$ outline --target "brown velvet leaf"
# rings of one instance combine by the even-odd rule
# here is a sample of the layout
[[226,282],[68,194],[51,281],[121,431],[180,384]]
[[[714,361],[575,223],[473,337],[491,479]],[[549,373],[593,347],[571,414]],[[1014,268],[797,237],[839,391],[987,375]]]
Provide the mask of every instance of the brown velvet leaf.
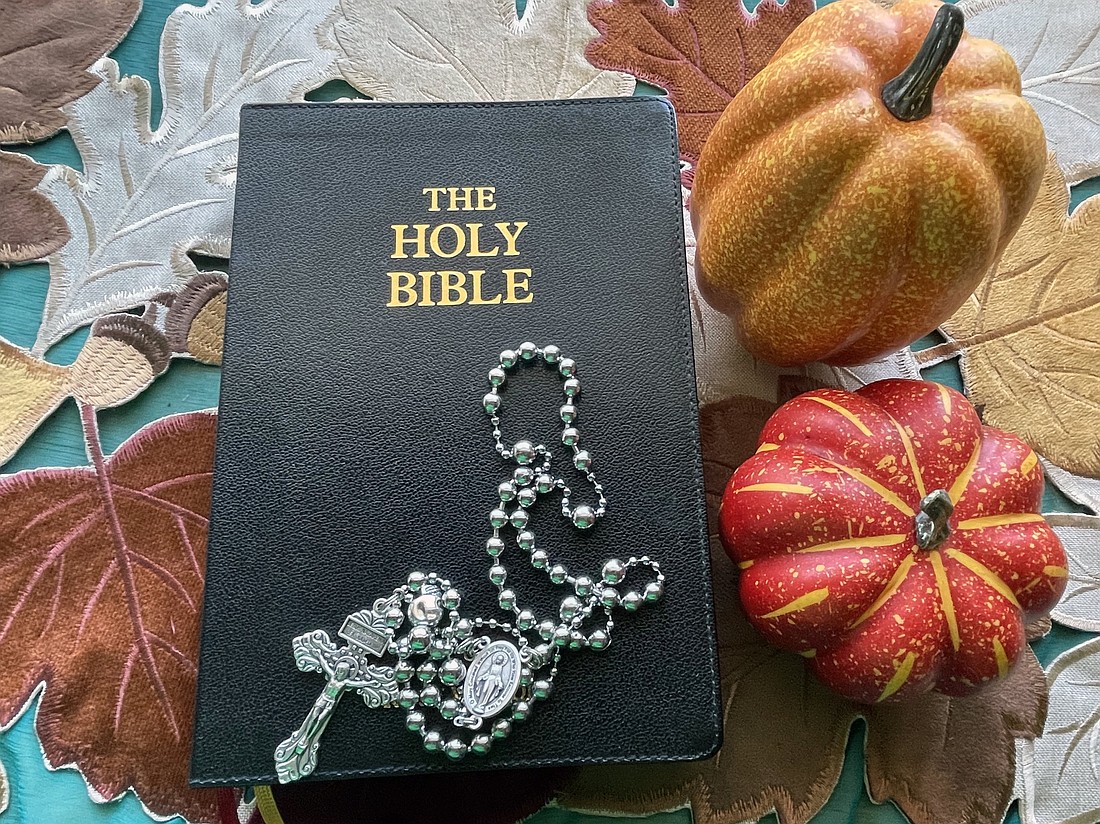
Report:
[[[696,824],[734,824],[776,810],[781,824],[805,824],[824,806],[840,775],[850,725],[859,716],[866,718],[868,778],[874,801],[892,800],[918,824],[999,821],[1009,801],[1015,773],[1014,736],[1034,737],[1042,728],[1046,710],[1046,689],[1042,671],[1029,649],[1006,680],[964,700],[931,694],[902,703],[869,707],[853,704],[828,691],[814,678],[800,657],[772,650],[750,626],[739,606],[735,571],[712,530],[711,541],[715,603],[725,704],[725,740],[716,758],[689,764],[583,768],[557,800],[566,807],[602,812],[644,814],[690,805]],[[737,397],[701,408],[700,422],[705,479],[712,525],[721,493],[734,469],[754,452],[759,431],[776,405],[753,398]]]
[[[187,784],[215,424],[212,413],[190,413],[161,419],[139,431],[106,460],[92,440],[93,467],[30,470],[0,478],[0,677],[0,726],[9,725],[44,681],[35,726],[48,763],[57,766],[75,763],[95,792],[109,800],[132,786],[148,809],[165,816],[178,812],[197,822],[216,819],[216,790],[191,790]],[[85,408],[85,425],[94,432],[94,419]]]
[[973,824],[1002,820],[1012,799],[1015,771],[1015,737],[1032,739],[1041,734],[1046,715],[1048,695],[1045,674],[1028,646],[1009,675],[970,697],[951,699],[933,692],[914,702],[878,705],[867,712],[866,771],[871,798],[879,803],[890,799],[916,824],[941,824],[946,821]]
[[70,235],[64,219],[50,201],[35,189],[47,169],[24,155],[0,151],[0,210],[0,263],[26,262],[49,255],[67,242]]
[[668,91],[677,115],[681,156],[693,163],[697,160],[706,137],[729,101],[768,61],[792,30],[815,9],[813,0],[789,0],[782,6],[775,0],[762,0],[751,15],[739,0],[681,0],[671,7],[663,0],[597,0],[589,6],[589,19],[601,34],[586,47],[586,56],[594,66],[626,72]]
[[140,0],[34,0],[4,5],[0,30],[0,142],[32,142],[46,138],[64,126],[66,119],[59,107],[88,92],[98,80],[85,70],[115,46],[131,27],[140,8]]

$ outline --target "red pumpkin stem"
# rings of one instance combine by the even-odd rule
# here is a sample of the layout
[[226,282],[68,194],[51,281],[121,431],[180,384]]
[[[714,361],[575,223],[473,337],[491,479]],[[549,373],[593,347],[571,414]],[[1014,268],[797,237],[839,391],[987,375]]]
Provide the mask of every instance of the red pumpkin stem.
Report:
[[949,519],[954,509],[949,493],[943,489],[938,489],[923,497],[915,521],[916,542],[919,548],[930,551],[941,545],[950,534]]
[[936,85],[958,46],[964,31],[964,16],[962,11],[953,5],[945,4],[938,9],[927,36],[910,64],[897,76],[884,85],[881,95],[886,108],[899,120],[910,122],[926,118],[932,112],[932,98]]

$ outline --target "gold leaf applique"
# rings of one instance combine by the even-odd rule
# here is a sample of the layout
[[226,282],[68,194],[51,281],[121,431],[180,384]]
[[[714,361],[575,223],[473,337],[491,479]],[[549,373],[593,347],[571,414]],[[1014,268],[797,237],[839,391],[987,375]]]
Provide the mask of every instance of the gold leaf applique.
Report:
[[1068,216],[1069,195],[1065,178],[1052,157],[1033,208],[995,269],[988,274],[976,291],[942,327],[951,340],[917,354],[923,366],[961,353],[961,368],[969,397],[983,411],[984,423],[1016,432],[1053,463],[1076,473],[1100,477],[1100,269],[1100,196],[1089,198]]

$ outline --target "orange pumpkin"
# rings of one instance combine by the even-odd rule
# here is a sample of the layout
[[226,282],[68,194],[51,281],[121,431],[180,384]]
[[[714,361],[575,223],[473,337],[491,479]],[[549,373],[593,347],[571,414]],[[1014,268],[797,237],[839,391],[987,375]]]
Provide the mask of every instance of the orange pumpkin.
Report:
[[1047,157],[1045,135],[1035,112],[1021,96],[1020,76],[1011,57],[993,42],[965,35],[961,10],[934,0],[903,0],[887,10],[868,0],[841,0],[816,11],[794,31],[771,60],[728,105],[706,142],[694,177],[692,219],[697,237],[696,271],[701,292],[710,304],[734,318],[743,345],[758,358],[783,366],[822,360],[836,365],[867,362],[895,351],[934,329],[968,297],[1018,229],[1037,192]]

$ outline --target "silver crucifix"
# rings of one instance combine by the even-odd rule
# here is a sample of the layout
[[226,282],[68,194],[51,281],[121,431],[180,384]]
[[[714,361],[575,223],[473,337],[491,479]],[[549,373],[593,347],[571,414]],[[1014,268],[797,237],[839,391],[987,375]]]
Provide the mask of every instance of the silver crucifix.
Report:
[[306,672],[322,672],[329,680],[314,703],[300,727],[279,745],[275,750],[276,771],[281,784],[311,775],[316,766],[320,738],[345,690],[356,690],[370,708],[380,708],[396,701],[399,691],[393,668],[369,663],[368,656],[380,656],[387,651],[393,631],[385,625],[385,610],[391,605],[383,598],[370,610],[362,610],[347,617],[338,634],[349,643],[338,647],[324,630],[315,630],[293,638],[294,658],[299,669]]

